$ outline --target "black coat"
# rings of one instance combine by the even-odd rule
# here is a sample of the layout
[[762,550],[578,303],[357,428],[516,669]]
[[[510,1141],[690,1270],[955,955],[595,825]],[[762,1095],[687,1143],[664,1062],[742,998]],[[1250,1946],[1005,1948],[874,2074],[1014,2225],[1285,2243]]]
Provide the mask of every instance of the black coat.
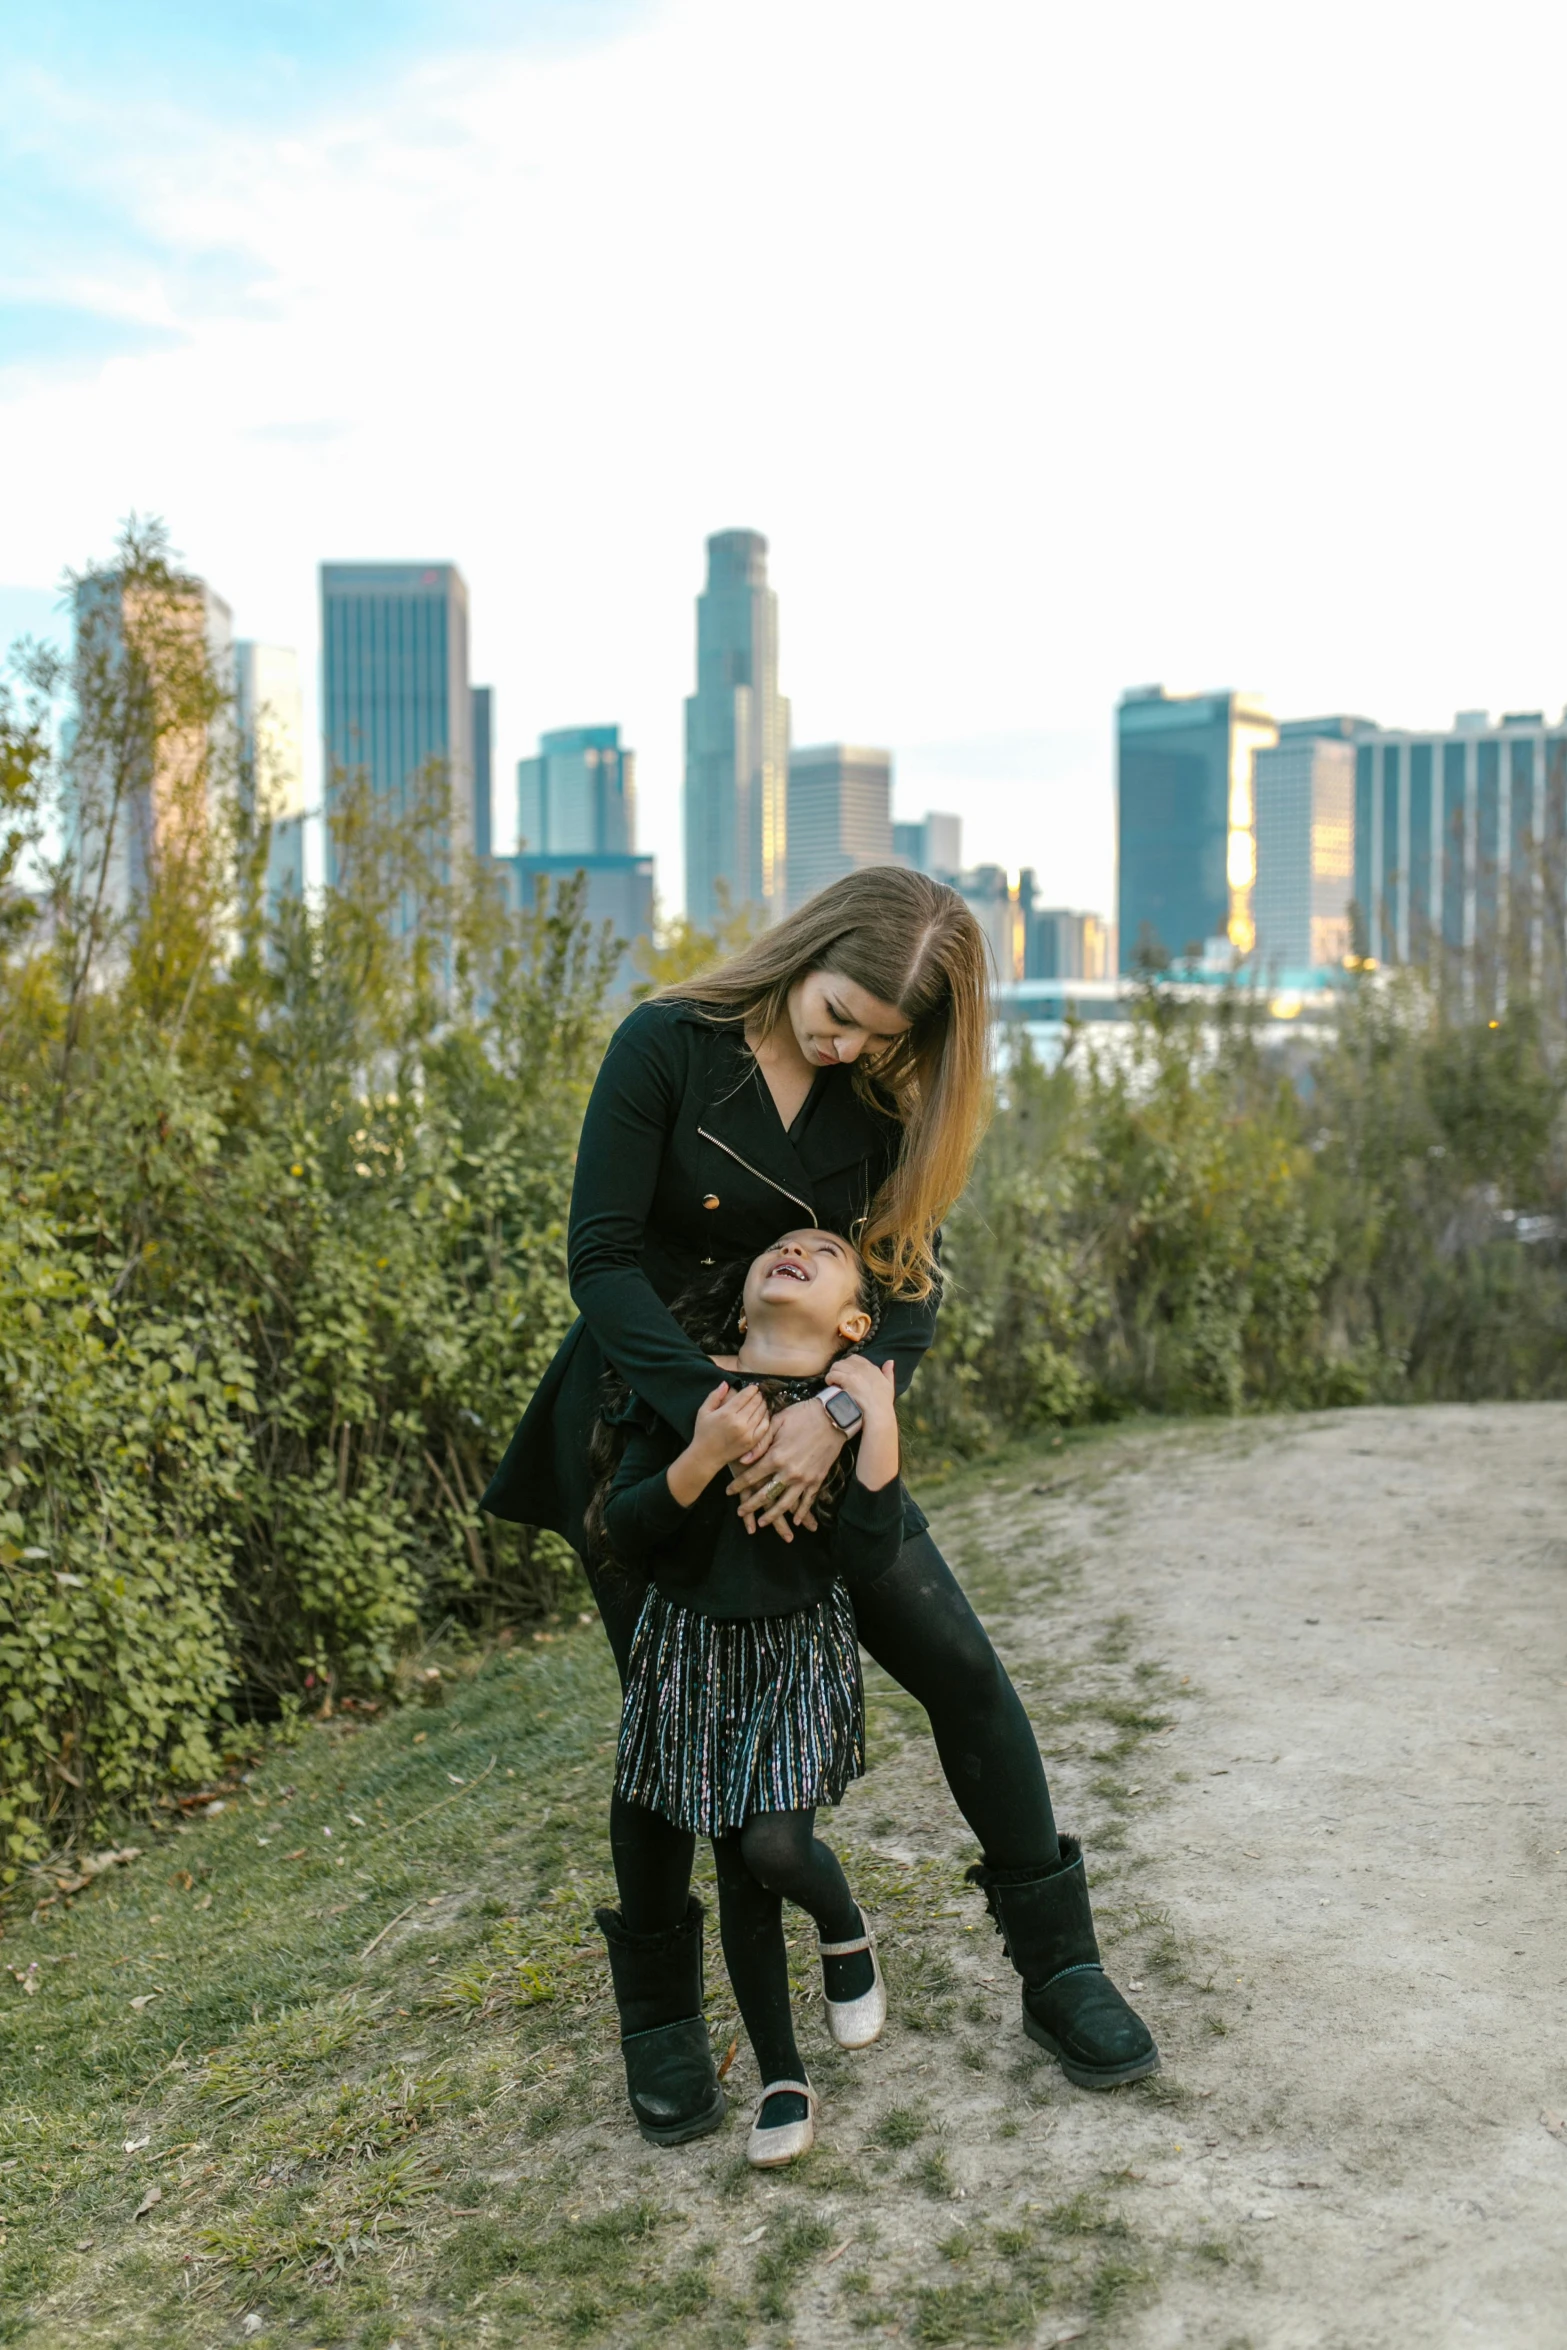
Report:
[[835,1508],[814,1533],[802,1526],[788,1543],[769,1526],[748,1535],[734,1500],[727,1495],[728,1470],[717,1474],[693,1504],[681,1505],[670,1492],[666,1469],[684,1446],[662,1422],[633,1433],[605,1501],[605,1530],[616,1564],[639,1582],[650,1577],[665,1598],[705,1616],[728,1620],[790,1614],[823,1600],[837,1576],[853,1588],[872,1585],[895,1563],[904,1538],[904,1498],[897,1478],[871,1492],[852,1475],[842,1488]]
[[[895,1161],[902,1137],[899,1123],[861,1100],[847,1068],[824,1069],[788,1133],[737,1024],[716,1021],[697,1006],[654,1001],[636,1008],[611,1041],[590,1098],[579,1145],[568,1236],[568,1272],[579,1315],[545,1374],[481,1503],[499,1518],[553,1529],[581,1551],[583,1514],[592,1489],[588,1449],[607,1363],[684,1442],[719,1374],[667,1309],[707,1262],[752,1259],[785,1231],[807,1225],[850,1235]],[[895,1363],[898,1391],[905,1389],[934,1334],[936,1299],[891,1303],[866,1356]],[[908,1501],[906,1531],[922,1531],[924,1516]]]

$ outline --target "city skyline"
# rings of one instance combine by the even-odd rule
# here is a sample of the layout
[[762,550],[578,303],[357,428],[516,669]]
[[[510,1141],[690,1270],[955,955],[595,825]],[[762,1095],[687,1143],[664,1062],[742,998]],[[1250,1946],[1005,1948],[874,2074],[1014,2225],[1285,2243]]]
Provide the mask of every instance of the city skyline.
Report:
[[[986,926],[998,977],[1095,980],[1107,948],[1125,976],[1158,962],[1216,974],[1250,957],[1259,973],[1330,972],[1352,956],[1394,963],[1482,948],[1496,958],[1562,953],[1547,903],[1567,851],[1567,712],[1460,710],[1448,731],[1385,728],[1363,715],[1279,720],[1259,698],[1227,692],[1178,696],[1152,685],[1126,689],[1117,708],[1119,885],[1113,923],[1094,910],[1048,905],[1035,868],[961,863],[961,819],[942,812],[891,822],[891,754],[839,742],[790,752],[787,808],[796,850],[792,870],[775,835],[773,920],[846,871],[887,858],[953,877]],[[335,731],[326,764],[339,780],[356,771],[401,809],[416,778],[445,765],[448,846],[491,854],[494,689],[467,681],[467,590],[455,564],[320,566],[325,707]],[[599,912],[652,926],[654,858],[636,852],[635,759],[615,724],[547,730],[533,759],[520,761],[510,897],[526,903],[534,879],[565,878],[578,858]],[[242,781],[278,820],[267,879],[271,898],[308,886],[296,652],[235,636],[231,606],[202,578],[186,575],[186,599],[231,697]],[[755,786],[753,700],[775,687],[778,617],[760,533],[730,530],[708,538],[709,581],[698,601],[699,674],[719,707],[732,801],[740,779]],[[160,822],[158,792],[130,812],[109,894],[126,906],[137,896]],[[76,589],[77,622],[113,597],[115,575],[105,572]],[[775,694],[774,744],[787,742],[788,704]],[[703,739],[696,696],[686,703],[692,742]],[[734,888],[729,904],[759,903]]]
[[[1054,840],[1048,841],[1043,852],[1036,851],[1032,867],[1018,840],[1004,841],[1000,859],[971,856],[963,862],[965,870],[988,873],[1005,871],[1015,897],[1020,877],[1043,872],[1046,885],[1066,910],[1066,902],[1075,896],[1079,911],[1107,924],[1112,942],[1119,938],[1119,968],[1126,973],[1137,967],[1139,937],[1159,942],[1172,962],[1190,962],[1194,957],[1205,958],[1211,967],[1223,952],[1250,954],[1256,936],[1251,902],[1261,828],[1257,810],[1253,771],[1259,762],[1289,751],[1297,767],[1301,761],[1290,749],[1292,739],[1297,747],[1307,738],[1341,737],[1347,743],[1351,738],[1388,736],[1401,740],[1420,738],[1428,745],[1437,741],[1447,730],[1437,727],[1384,726],[1367,717],[1299,720],[1276,719],[1264,698],[1227,689],[1217,693],[1177,694],[1162,686],[1124,688],[1115,709],[1118,748],[1114,819],[1118,847],[1110,869],[1114,879],[1101,900],[1085,905],[1086,894],[1061,886],[1062,874]],[[516,789],[507,807],[503,773],[494,759],[497,693],[493,687],[473,685],[465,678],[469,621],[466,588],[462,572],[456,564],[319,564],[321,628],[317,658],[323,685],[321,701],[322,717],[335,728],[332,744],[321,745],[321,774],[327,774],[334,765],[351,772],[357,767],[369,773],[379,789],[386,790],[391,767],[380,773],[389,758],[395,768],[402,752],[388,750],[394,735],[401,746],[403,737],[396,731],[410,722],[411,699],[417,702],[421,688],[407,689],[395,677],[397,659],[409,658],[417,668],[420,657],[411,637],[405,647],[401,637],[388,637],[372,655],[369,636],[364,635],[364,610],[352,625],[361,631],[354,659],[366,675],[359,680],[362,688],[371,668],[379,667],[379,682],[369,697],[379,713],[372,723],[367,714],[369,702],[350,721],[343,698],[345,627],[351,625],[343,616],[356,595],[392,599],[386,610],[400,604],[411,608],[421,599],[442,611],[440,659],[446,659],[449,673],[443,690],[449,695],[452,711],[467,710],[467,723],[442,721],[448,732],[430,736],[406,773],[399,768],[401,792],[419,766],[433,756],[452,756],[451,784],[452,796],[450,838],[471,844],[479,854],[505,856],[526,845],[538,853],[538,844],[531,842],[524,817],[524,778],[531,774],[535,779],[544,771],[539,755],[516,762]],[[320,876],[325,844],[312,851],[305,845],[324,806],[324,794],[313,801],[303,774],[309,763],[307,729],[302,736],[303,690],[297,650],[235,636],[232,611],[224,599],[202,582],[203,592],[224,609],[226,635],[223,659],[230,672],[236,696],[236,715],[252,754],[256,748],[251,724],[246,717],[246,701],[268,710],[268,732],[273,738],[267,753],[267,763],[278,768],[280,741],[286,736],[288,746],[278,771],[287,770],[287,783],[277,813],[285,820],[274,845],[272,887],[295,889]],[[1126,830],[1127,778],[1126,738],[1129,732],[1142,738],[1139,748],[1143,769],[1148,767],[1148,753],[1155,748],[1167,767],[1172,744],[1163,740],[1172,727],[1178,731],[1196,726],[1199,733],[1183,732],[1178,747],[1190,751],[1198,745],[1204,724],[1219,728],[1225,739],[1208,762],[1216,792],[1213,809],[1201,820],[1207,847],[1201,852],[1213,869],[1205,875],[1204,886],[1209,901],[1196,910],[1196,920],[1210,926],[1200,930],[1191,926],[1195,866],[1187,873],[1181,865],[1192,845],[1179,837],[1180,825],[1155,849],[1156,827],[1152,833],[1143,820],[1133,822],[1134,854],[1129,864],[1121,839]],[[922,817],[895,816],[884,826],[880,814],[869,818],[857,812],[851,820],[846,814],[850,782],[854,793],[863,798],[865,780],[875,768],[873,798],[890,813],[892,775],[897,764],[890,750],[867,750],[837,743],[806,748],[789,756],[784,807],[787,811],[796,759],[805,763],[807,769],[819,761],[836,761],[843,767],[839,779],[832,822],[844,830],[839,852],[854,831],[857,844],[849,854],[839,853],[835,870],[874,860],[871,833],[879,840],[885,830],[894,860],[922,864],[928,871],[958,870],[961,820],[929,809]],[[1455,943],[1451,908],[1424,907],[1425,866],[1413,874],[1387,865],[1394,852],[1391,833],[1380,839],[1375,853],[1367,846],[1370,803],[1367,796],[1366,776],[1370,772],[1362,758],[1357,803],[1360,814],[1359,826],[1351,824],[1350,835],[1355,841],[1354,901],[1366,917],[1365,945],[1375,960],[1409,958],[1413,936],[1444,938],[1448,946]],[[656,854],[638,844],[636,820],[636,762],[634,754],[621,745],[619,724],[595,726],[546,729],[540,738],[540,752],[550,752],[558,761],[563,753],[578,766],[604,757],[614,771],[612,779],[596,779],[586,786],[602,803],[596,816],[582,820],[587,826],[552,836],[543,851],[544,855],[573,853],[578,849],[593,856],[624,855],[637,848],[645,858]],[[715,549],[721,566],[726,563],[734,567],[734,579],[725,578],[718,604],[722,609],[726,595],[734,602],[733,590],[739,589],[738,605],[754,615],[740,631],[752,631],[741,667],[747,667],[760,643],[765,673],[776,680],[778,597],[768,584],[766,567],[767,541],[760,533],[740,530],[709,534],[707,542],[710,569],[708,582],[697,598],[699,658],[705,602],[711,611]],[[1340,958],[1326,949],[1333,938],[1349,936],[1349,905],[1340,884],[1344,878],[1338,863],[1316,861],[1312,893],[1315,912],[1306,921],[1306,932],[1321,950],[1303,957],[1293,933],[1287,946],[1279,945],[1263,954],[1263,960],[1295,970],[1306,967],[1328,968]],[[1485,711],[1460,711],[1453,728],[1466,733],[1512,730],[1524,724],[1559,738],[1567,728],[1567,707],[1558,719],[1551,717],[1550,706],[1505,714],[1493,722]],[[780,848],[776,830],[777,790],[774,786],[775,834],[772,853],[775,870],[774,919],[785,904],[802,902],[802,893],[811,894],[798,874],[790,879],[786,848]],[[1473,868],[1476,858],[1485,864],[1486,778],[1477,770],[1469,785],[1469,798],[1478,812],[1471,823],[1479,826],[1466,853]],[[1392,872],[1405,910],[1401,915],[1390,910],[1385,894],[1368,900],[1365,893],[1374,865],[1377,873]],[[1139,858],[1148,871],[1157,872],[1157,919],[1144,920],[1147,909],[1133,902],[1145,886],[1136,869]],[[682,910],[678,888],[671,888],[672,871],[666,863],[659,898],[665,914]],[[924,845],[929,828],[952,827],[951,848],[938,853]],[[712,674],[735,671],[736,646],[720,646],[715,638],[717,668],[710,666]],[[1502,870],[1524,853],[1518,838],[1510,838],[1494,860]],[[272,665],[269,675],[277,682],[272,691],[264,690],[246,667],[259,662]],[[775,697],[781,722],[775,721],[775,738],[787,741],[789,705],[785,697]],[[1428,803],[1422,799],[1410,820],[1417,844],[1424,836],[1424,820],[1420,812]],[[1505,810],[1521,804],[1505,779],[1500,787],[1501,803]],[[327,687],[327,671],[335,659],[339,675],[335,703]],[[1433,837],[1431,856],[1433,870],[1441,872],[1443,857],[1442,844]],[[387,699],[389,692],[395,701],[400,694],[404,707],[395,720]],[[737,624],[732,611],[718,632],[732,634]],[[1416,767],[1436,754],[1419,748],[1413,754]],[[1189,901],[1185,920],[1175,902],[1184,890]],[[345,756],[348,745],[357,744],[363,752],[368,742],[368,752],[362,756]],[[285,710],[280,733],[277,703],[279,686]],[[801,872],[821,845],[817,843],[800,861]],[[340,644],[333,655],[333,610],[337,610],[336,632]],[[1396,767],[1378,766],[1378,779],[1385,773],[1396,775]],[[0,629],[5,621],[4,596],[0,593]],[[688,725],[696,697],[687,697]],[[812,815],[806,828],[820,829],[818,818]],[[1412,904],[1419,909],[1411,926],[1408,909]],[[1472,901],[1475,887],[1472,874],[1467,886]],[[741,893],[733,892],[732,903],[745,902]],[[1236,868],[1237,854],[1243,859],[1244,871]],[[1177,932],[1184,932],[1178,945],[1171,942]],[[1276,899],[1275,920],[1284,901]],[[1482,889],[1481,918],[1483,924],[1485,900]],[[864,778],[857,771],[869,761]],[[1504,827],[1512,820],[1505,813],[1501,820]],[[1481,756],[1481,769],[1490,753]],[[1223,866],[1222,887],[1217,878]],[[708,920],[717,908],[709,906]],[[1145,789],[1146,777],[1136,788]],[[1382,806],[1379,783],[1378,809]],[[417,723],[427,724],[427,715]],[[1276,830],[1276,840],[1285,836]],[[1382,951],[1391,943],[1391,953]],[[1396,762],[1397,752],[1388,754]],[[787,822],[782,831],[787,839]],[[1282,941],[1282,929],[1275,935]]]

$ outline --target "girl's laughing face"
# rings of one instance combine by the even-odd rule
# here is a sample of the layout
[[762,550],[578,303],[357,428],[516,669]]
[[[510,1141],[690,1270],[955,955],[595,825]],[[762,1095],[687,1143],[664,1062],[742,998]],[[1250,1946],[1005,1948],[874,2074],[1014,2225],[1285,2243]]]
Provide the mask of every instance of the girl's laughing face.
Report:
[[785,1318],[792,1329],[809,1328],[826,1349],[839,1340],[850,1345],[858,1344],[870,1331],[871,1318],[860,1302],[862,1270],[859,1258],[846,1239],[824,1231],[805,1229],[787,1234],[752,1262],[744,1286],[744,1307],[748,1328]]

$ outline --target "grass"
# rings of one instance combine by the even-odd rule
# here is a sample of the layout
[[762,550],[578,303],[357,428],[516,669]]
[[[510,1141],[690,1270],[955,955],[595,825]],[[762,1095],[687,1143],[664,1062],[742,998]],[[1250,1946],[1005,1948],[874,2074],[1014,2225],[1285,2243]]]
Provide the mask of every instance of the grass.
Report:
[[[933,1771],[921,1709],[872,1672],[872,1776],[831,1831],[878,1926],[895,2024],[870,2064],[827,2048],[810,1930],[792,1932],[791,1971],[833,2123],[810,2162],[762,2181],[745,2166],[736,2129],[673,2156],[645,2150],[629,2130],[595,1903],[613,1897],[603,1825],[618,1707],[610,1658],[596,1629],[576,1630],[442,1669],[439,1702],[315,1723],[246,1771],[206,1817],[168,1807],[121,1833],[141,1854],[4,1928],[0,2001],[0,2340],[59,2350],[209,2350],[254,2316],[257,2349],[344,2343],[370,2350],[658,2342],[673,2333],[696,2350],[752,2350],[824,2307],[934,2345],[1025,2340],[1048,2302],[1104,2326],[1147,2279],[1147,2246],[1103,2197],[1055,2199],[1047,2221],[1013,2215],[1006,2185],[975,2185],[975,2148],[1028,2170],[1018,2120],[1072,2094],[1024,2042],[994,2036],[1016,1993],[959,1859],[889,1857],[876,1842],[902,1826],[901,1773]],[[1076,1652],[1059,1640],[1019,1673],[1047,1752],[1074,1752],[1100,1774],[1105,1819],[1126,1809],[1131,1759],[1177,1701],[1123,1627],[1098,1627]],[[1019,1492],[996,1477],[952,1481],[942,1537],[1003,1618],[1024,1556],[1031,1590],[1068,1588],[1073,1569],[1009,1538],[1039,1464],[1026,1458]],[[1157,1952],[1168,1925],[1104,1869],[1099,1914],[1107,1938]],[[710,1933],[708,2019],[720,2050],[740,2028]],[[1168,2081],[1124,2094],[1117,2109],[1155,2120]],[[956,2093],[952,2121],[930,2108],[939,2082]]]

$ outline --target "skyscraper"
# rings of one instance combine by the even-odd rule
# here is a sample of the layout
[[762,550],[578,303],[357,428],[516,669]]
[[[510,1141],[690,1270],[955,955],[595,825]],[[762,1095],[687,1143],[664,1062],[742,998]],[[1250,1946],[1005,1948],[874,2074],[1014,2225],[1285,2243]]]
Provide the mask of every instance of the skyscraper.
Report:
[[271,909],[285,893],[302,898],[304,887],[304,720],[298,656],[294,649],[245,640],[234,646],[234,682],[242,787],[253,796],[257,810],[271,821],[265,896]]
[[801,905],[823,887],[852,871],[892,861],[891,752],[836,744],[791,751],[789,759],[787,809],[787,899],[790,910]]
[[1258,749],[1254,761],[1256,816],[1256,877],[1253,900],[1257,952],[1263,966],[1277,972],[1303,973],[1339,964],[1350,951],[1353,880],[1355,738],[1368,724],[1347,716],[1283,723],[1276,746]]
[[[162,860],[208,820],[213,760],[228,763],[234,748],[227,701],[234,683],[232,615],[228,604],[197,576],[175,577],[167,593],[126,581],[119,574],[93,572],[78,583],[74,609],[74,667],[78,710],[71,756],[75,853],[84,883],[97,893],[96,873],[102,875],[102,909],[117,918],[128,917],[154,884]],[[132,746],[100,739],[98,726],[84,711],[122,707],[120,689],[130,657],[143,663],[158,719],[150,722],[144,755],[126,761]],[[180,723],[181,709],[208,710],[213,686],[223,699],[217,715]]]
[[618,725],[558,729],[540,736],[538,755],[519,761],[517,769],[517,849],[539,855],[628,855],[636,851],[635,753],[621,745]]
[[895,822],[892,828],[894,857],[916,870],[949,881],[962,869],[962,821],[959,815],[931,811],[916,822]]
[[491,686],[472,687],[473,796],[471,832],[473,854],[486,860],[492,854],[493,836],[493,721],[494,695]]
[[726,894],[730,907],[751,906],[773,920],[783,909],[786,887],[789,707],[778,691],[777,598],[766,582],[767,540],[756,532],[733,529],[708,538],[708,582],[697,603],[697,691],[686,703],[685,847],[687,913],[701,925],[719,916]]
[[1567,881],[1567,716],[1549,725],[1542,711],[1514,712],[1493,723],[1486,712],[1464,711],[1447,734],[1371,729],[1355,745],[1354,896],[1364,928],[1363,946],[1378,961],[1423,960],[1439,948],[1512,968],[1562,970],[1564,885]]
[[[993,864],[981,864],[946,877],[964,899],[986,939],[994,980],[1007,985],[1023,976],[1027,916],[1023,896],[1023,881],[1012,883],[1005,869]],[[1025,868],[1025,879],[1031,895],[1034,875]]]
[[1256,751],[1277,741],[1277,725],[1258,701],[1232,692],[1175,696],[1158,686],[1128,691],[1118,709],[1118,940],[1121,971],[1134,972],[1149,955],[1163,963],[1203,955],[1216,941],[1245,954],[1255,943],[1250,891],[1256,874],[1252,766]]
[[[1109,979],[1110,940],[1106,923],[1095,914],[1068,909],[1040,907],[1030,903],[1026,909],[1023,975],[1024,979],[1072,979],[1098,981]],[[1024,881],[1033,878],[1025,872]]]
[[467,591],[459,570],[451,564],[325,564],[321,567],[323,658],[323,726],[328,882],[335,878],[331,822],[346,777],[364,776],[376,801],[395,814],[409,811],[422,782],[433,777],[441,802],[448,848],[472,846],[473,708],[469,676]]

